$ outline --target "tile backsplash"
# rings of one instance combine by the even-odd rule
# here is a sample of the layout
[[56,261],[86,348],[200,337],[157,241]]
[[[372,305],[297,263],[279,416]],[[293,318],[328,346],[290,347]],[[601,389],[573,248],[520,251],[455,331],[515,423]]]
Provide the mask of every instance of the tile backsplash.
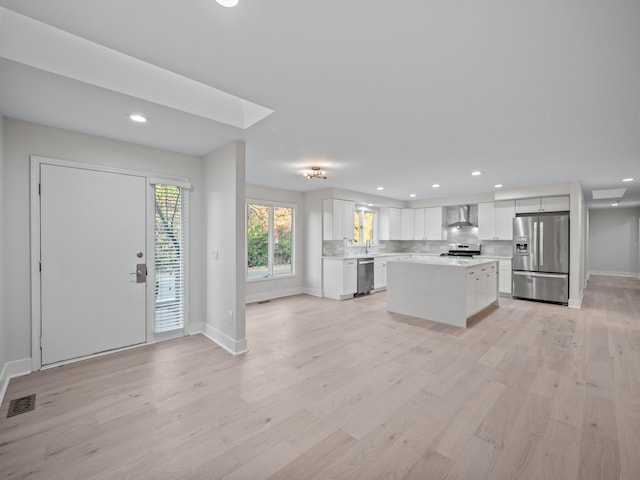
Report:
[[[443,241],[417,240],[412,241],[402,240],[391,240],[389,241],[379,241],[367,249],[367,253],[434,253],[438,254],[447,252],[449,248],[449,241]],[[365,247],[360,245],[353,245],[343,240],[337,240],[333,241],[323,241],[323,256],[343,256],[360,255],[365,254]],[[481,251],[483,255],[511,256],[512,248],[512,242],[508,240],[498,240],[494,241],[481,241]]]

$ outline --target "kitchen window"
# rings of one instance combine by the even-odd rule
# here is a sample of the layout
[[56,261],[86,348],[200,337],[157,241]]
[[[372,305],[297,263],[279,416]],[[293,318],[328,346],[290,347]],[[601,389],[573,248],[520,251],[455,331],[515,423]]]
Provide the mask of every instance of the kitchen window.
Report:
[[289,276],[294,274],[294,226],[295,208],[291,205],[275,204],[267,202],[249,202],[247,206],[247,279],[251,280]]
[[354,243],[359,243],[374,242],[374,223],[375,219],[373,211],[361,209],[362,210],[355,210],[354,215]]

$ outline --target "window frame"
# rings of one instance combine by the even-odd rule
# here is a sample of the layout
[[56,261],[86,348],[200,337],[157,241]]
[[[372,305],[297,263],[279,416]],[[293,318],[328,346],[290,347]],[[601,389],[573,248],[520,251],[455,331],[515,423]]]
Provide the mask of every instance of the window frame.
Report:
[[[370,245],[376,245],[378,241],[378,233],[379,211],[378,209],[362,205],[358,206],[358,204],[355,209],[355,213],[358,213],[359,219],[360,224],[364,224],[364,212],[370,212],[373,214],[373,218],[372,239]],[[356,242],[354,239],[353,246],[365,246],[365,242],[360,241]],[[355,229],[355,223],[354,226]]]
[[[149,255],[148,270],[153,271],[153,278],[147,278],[147,285],[153,285],[150,292],[151,319],[149,327],[150,333],[156,341],[173,338],[185,335],[189,327],[189,287],[190,221],[190,184],[169,179],[150,177],[152,214],[150,219],[152,234],[150,238],[152,256]],[[180,188],[181,205],[182,237],[181,253],[182,267],[182,327],[165,330],[157,330],[156,320],[157,294],[156,286],[157,282],[156,259],[155,225],[156,185],[166,185]]]
[[[285,202],[253,199],[247,199],[245,205],[245,280],[248,282],[255,282],[266,281],[290,278],[297,276],[295,267],[296,259],[296,232],[295,234],[297,205]],[[264,206],[269,208],[268,221],[268,248],[267,271],[266,275],[249,277],[249,271],[248,260],[249,256],[248,247],[248,212],[249,205],[257,205]],[[274,208],[290,208],[292,212],[291,225],[291,272],[282,274],[274,274]]]

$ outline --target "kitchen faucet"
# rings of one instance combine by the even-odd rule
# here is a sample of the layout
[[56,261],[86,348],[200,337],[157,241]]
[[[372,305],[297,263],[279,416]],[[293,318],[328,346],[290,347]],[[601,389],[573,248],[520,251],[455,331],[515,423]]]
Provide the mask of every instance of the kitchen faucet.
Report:
[[371,241],[369,240],[368,239],[365,243],[365,254],[368,254],[371,246]]

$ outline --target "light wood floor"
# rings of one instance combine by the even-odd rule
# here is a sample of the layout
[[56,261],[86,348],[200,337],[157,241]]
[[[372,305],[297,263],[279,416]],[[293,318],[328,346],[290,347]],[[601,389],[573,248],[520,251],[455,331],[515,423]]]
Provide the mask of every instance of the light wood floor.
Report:
[[[592,276],[581,310],[503,298],[501,306],[484,312],[466,330],[386,313],[384,292],[344,302],[300,296],[247,306],[247,325],[250,353],[235,358],[199,335],[88,360],[12,380],[0,412],[0,478],[73,479],[472,479],[640,479],[640,280]],[[37,410],[6,419],[9,399],[37,393]]]

